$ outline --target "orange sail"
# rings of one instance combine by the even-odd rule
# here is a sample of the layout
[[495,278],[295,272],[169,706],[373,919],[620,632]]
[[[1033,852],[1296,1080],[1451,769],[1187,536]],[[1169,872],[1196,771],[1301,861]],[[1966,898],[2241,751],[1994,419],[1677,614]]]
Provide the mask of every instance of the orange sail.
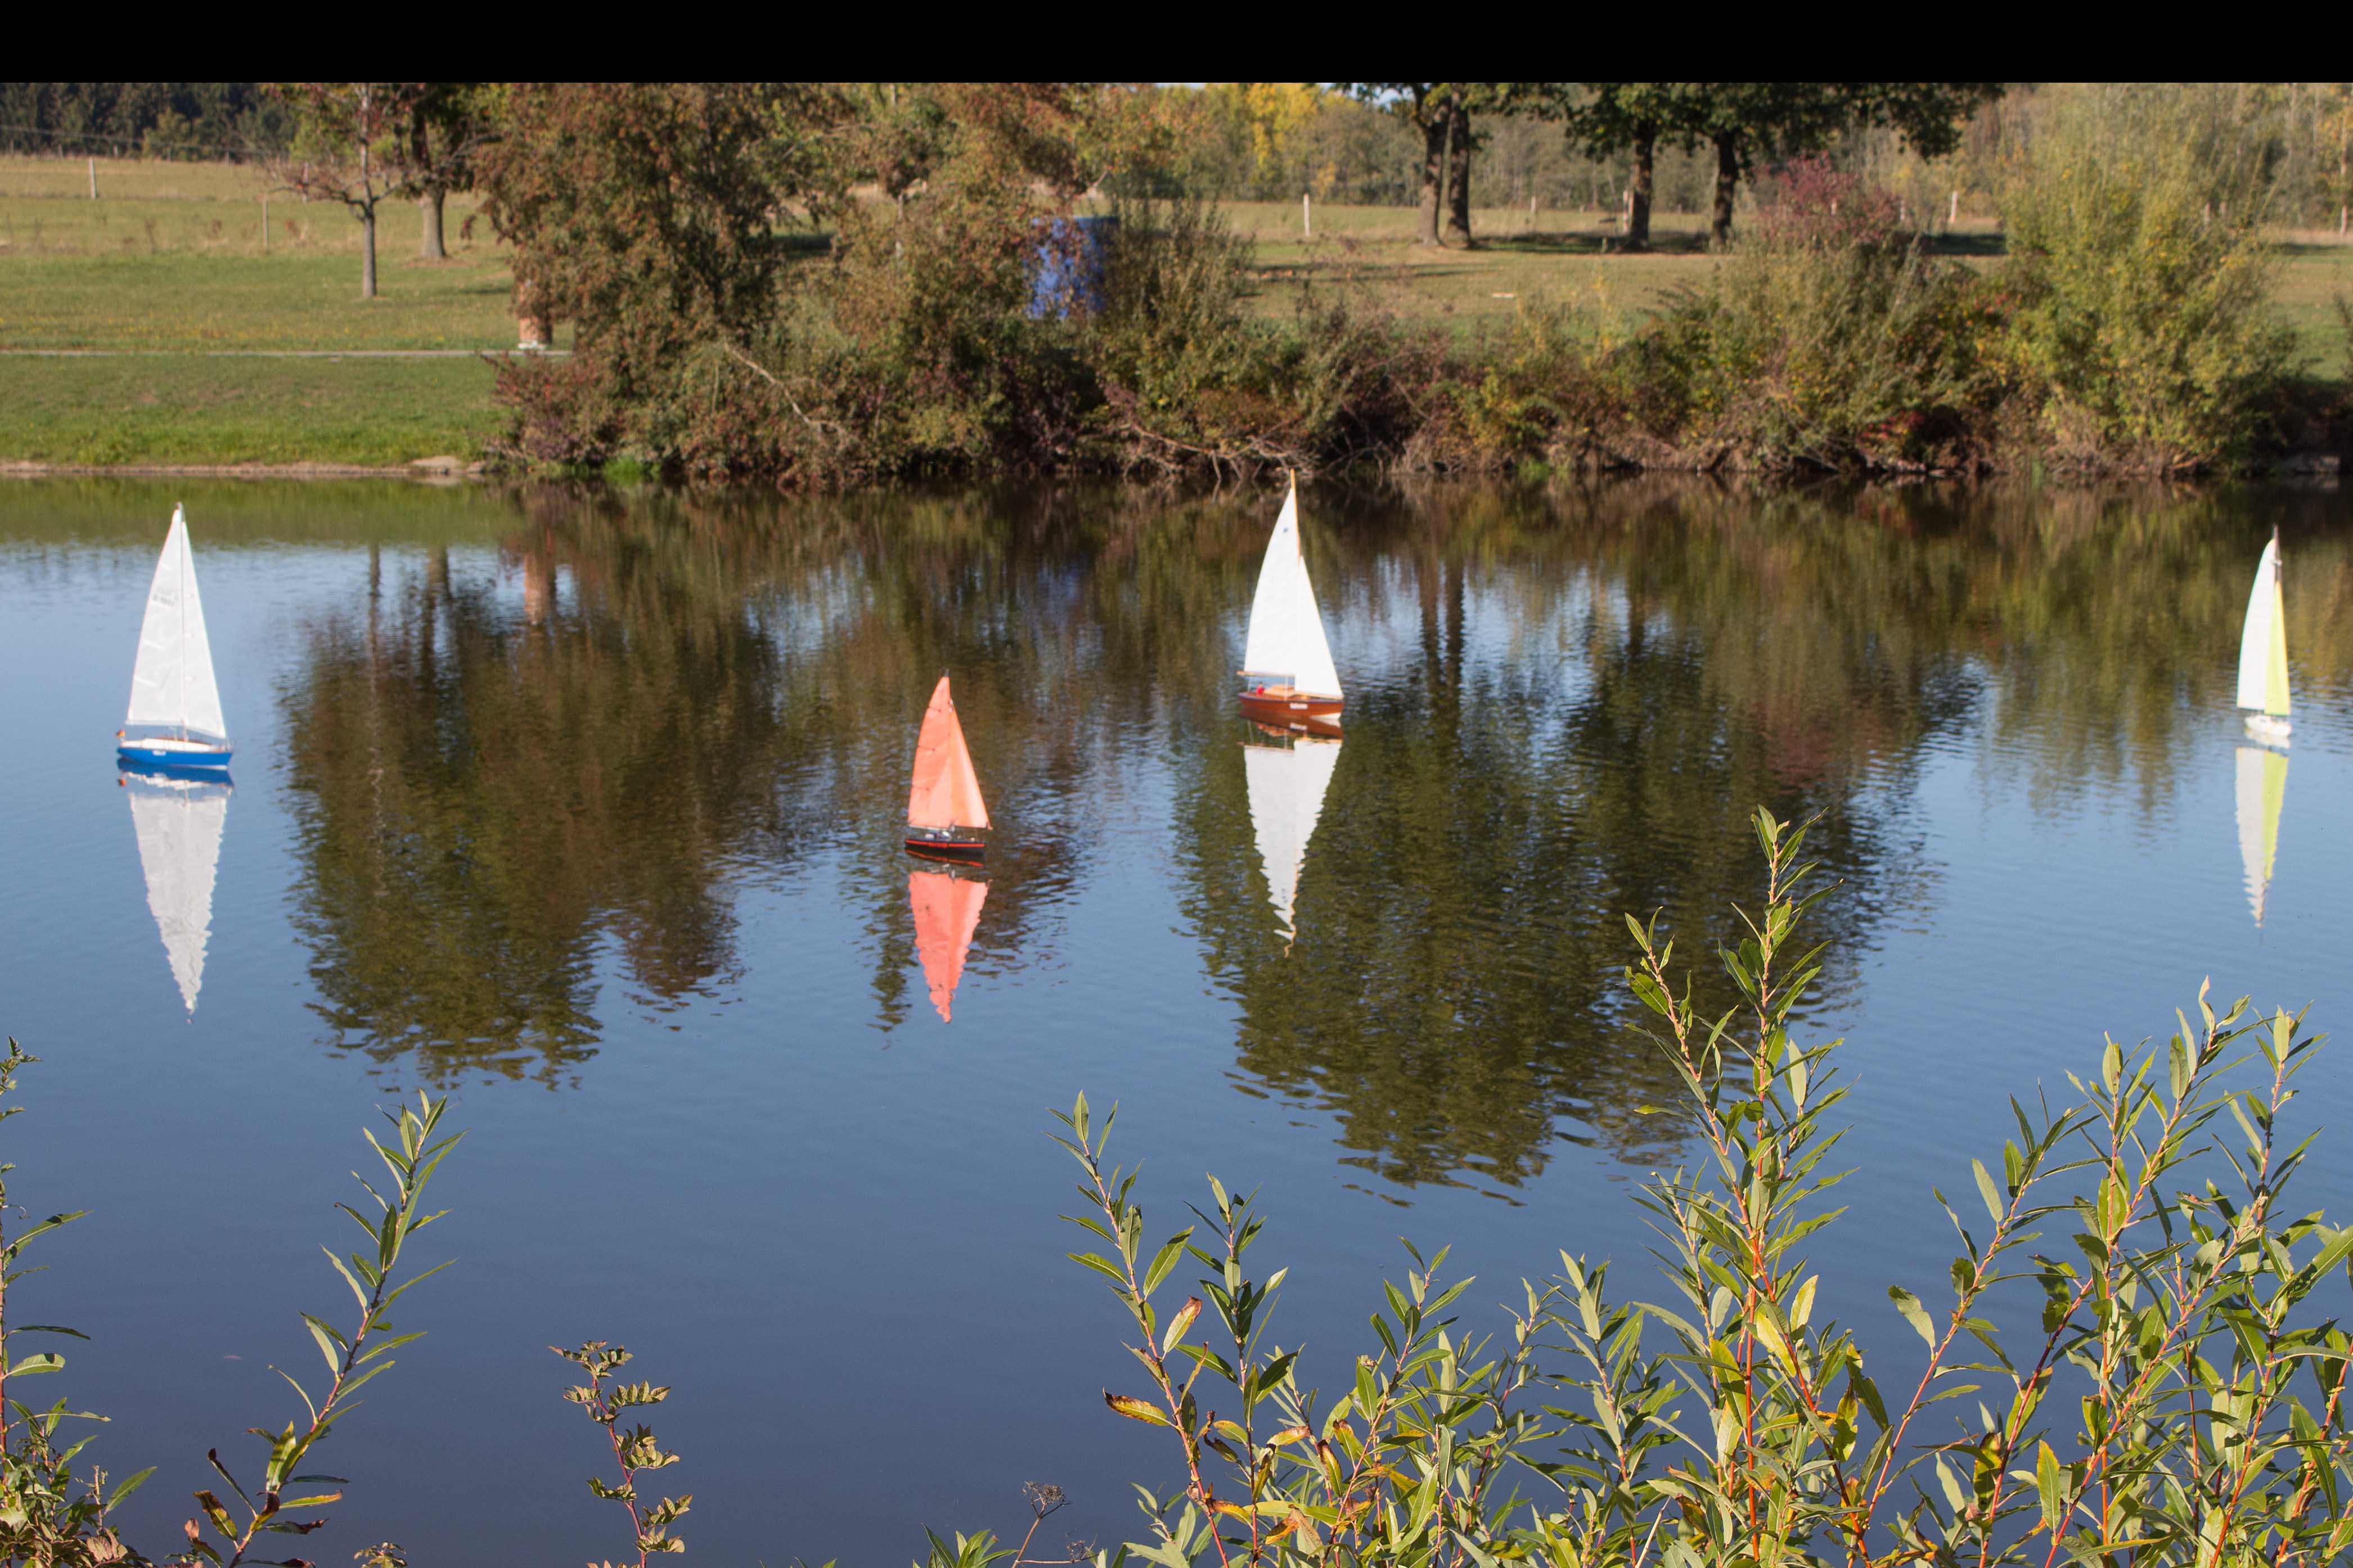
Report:
[[922,828],[987,827],[990,822],[950,692],[948,677],[944,675],[934,690],[919,736],[908,810],[908,826]]
[[949,1021],[952,1001],[988,889],[986,881],[955,878],[944,872],[911,870],[909,889],[919,953],[932,1000],[944,1021]]

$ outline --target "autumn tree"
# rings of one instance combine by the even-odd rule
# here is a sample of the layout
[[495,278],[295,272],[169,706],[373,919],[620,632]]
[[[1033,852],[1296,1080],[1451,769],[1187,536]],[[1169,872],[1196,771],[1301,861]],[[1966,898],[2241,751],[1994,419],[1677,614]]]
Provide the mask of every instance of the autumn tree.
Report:
[[575,325],[582,345],[609,358],[626,383],[689,342],[738,343],[772,313],[778,254],[773,230],[777,211],[833,193],[801,158],[797,136],[807,123],[843,112],[833,89],[814,83],[510,83],[490,103],[499,135],[478,149],[476,178],[496,233],[514,247],[517,293]]
[[858,83],[857,121],[862,170],[902,214],[909,196],[928,179],[945,153],[950,132],[945,108],[931,83]]

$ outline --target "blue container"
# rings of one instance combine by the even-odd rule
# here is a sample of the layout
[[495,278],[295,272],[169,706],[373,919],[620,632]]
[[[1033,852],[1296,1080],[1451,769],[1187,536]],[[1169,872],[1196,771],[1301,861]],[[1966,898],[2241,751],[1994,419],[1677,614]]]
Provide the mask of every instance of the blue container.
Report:
[[1108,244],[1116,232],[1118,220],[1109,216],[1039,218],[1033,225],[1037,237],[1030,258],[1031,296],[1028,314],[1033,319],[1060,319],[1101,310],[1105,302],[1105,282]]

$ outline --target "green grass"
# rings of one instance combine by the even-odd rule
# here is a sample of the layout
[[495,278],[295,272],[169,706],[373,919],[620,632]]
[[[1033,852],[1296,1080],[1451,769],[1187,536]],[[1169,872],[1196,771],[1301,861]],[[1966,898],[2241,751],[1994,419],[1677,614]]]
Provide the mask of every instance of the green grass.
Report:
[[0,349],[279,350],[493,350],[512,347],[515,340],[509,276],[503,263],[381,260],[379,297],[371,302],[359,299],[357,258],[316,253],[253,257],[167,250],[119,255],[41,255],[0,260]]
[[265,251],[259,172],[231,165],[100,160],[97,201],[91,201],[83,161],[0,157],[0,349],[138,351],[135,357],[76,359],[0,353],[0,459],[85,465],[314,464],[384,466],[441,454],[473,458],[498,425],[490,368],[476,360],[295,360],[205,356],[227,352],[480,350],[510,347],[515,340],[507,259],[478,220],[472,240],[463,236],[471,201],[453,200],[445,219],[449,260],[418,260],[421,219],[413,205],[391,203],[379,211],[379,298],[360,300],[360,226],[343,208],[272,197]]
[[432,456],[475,457],[498,426],[490,367],[475,359],[220,359],[145,354],[113,358],[0,357],[0,459],[94,466],[272,464],[393,466]]

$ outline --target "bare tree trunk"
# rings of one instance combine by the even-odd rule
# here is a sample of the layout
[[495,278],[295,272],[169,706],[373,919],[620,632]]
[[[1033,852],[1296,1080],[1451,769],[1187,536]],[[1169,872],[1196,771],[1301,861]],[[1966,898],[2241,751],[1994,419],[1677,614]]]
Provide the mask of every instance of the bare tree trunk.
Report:
[[1711,236],[1713,244],[1719,247],[1730,244],[1734,205],[1740,176],[1739,145],[1736,132],[1720,131],[1713,138],[1716,154],[1716,172]]
[[1450,153],[1447,179],[1448,210],[1448,229],[1450,236],[1458,236],[1465,248],[1475,247],[1470,215],[1470,175],[1473,152],[1472,132],[1468,111],[1460,99],[1451,100],[1448,114]]
[[1645,125],[1638,127],[1632,144],[1634,161],[1624,249],[1641,251],[1649,249],[1651,209],[1654,196],[1654,167],[1657,133],[1656,126]]
[[356,210],[363,226],[364,255],[363,263],[363,300],[377,298],[377,278],[375,236],[375,204],[378,198],[374,186],[371,164],[371,139],[376,127],[372,117],[373,95],[369,84],[362,84],[358,95],[359,113],[358,117],[359,188],[364,201]]
[[444,207],[444,194],[438,188],[429,188],[418,198],[423,226],[419,255],[422,258],[434,260],[446,259],[443,215]]
[[1434,112],[1420,123],[1425,143],[1419,171],[1420,195],[1419,223],[1415,244],[1433,247],[1440,245],[1439,223],[1450,121],[1443,113]]

